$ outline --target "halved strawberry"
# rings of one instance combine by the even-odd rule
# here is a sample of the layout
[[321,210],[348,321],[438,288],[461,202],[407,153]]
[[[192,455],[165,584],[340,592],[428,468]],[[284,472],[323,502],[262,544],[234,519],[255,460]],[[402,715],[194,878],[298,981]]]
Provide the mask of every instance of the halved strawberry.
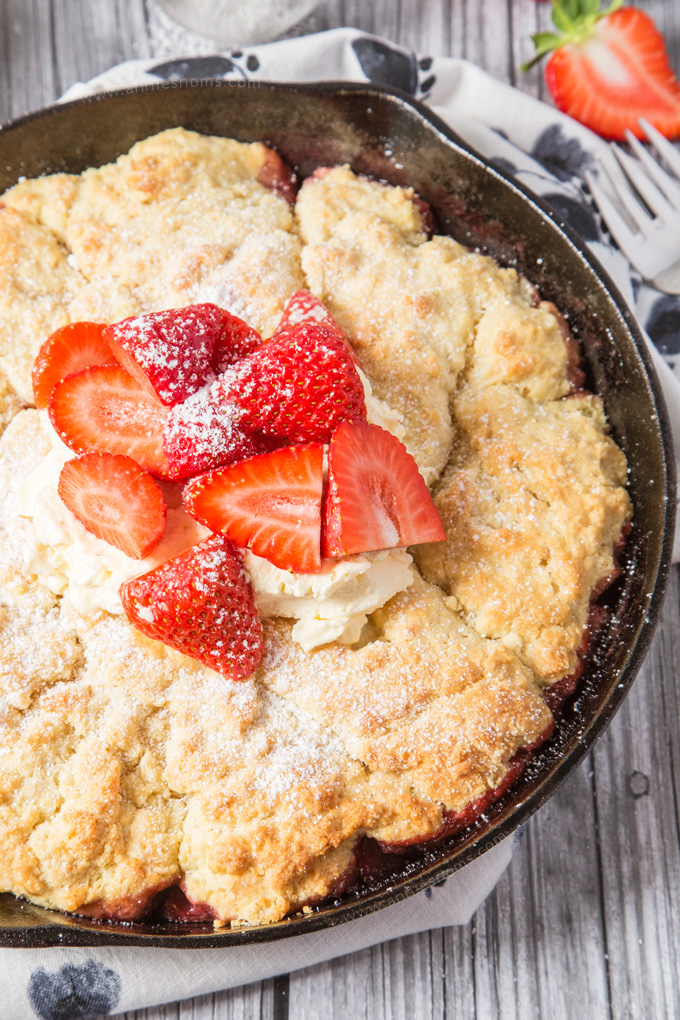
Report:
[[553,20],[558,31],[538,33],[532,37],[536,47],[536,57],[523,66],[524,71],[543,56],[552,52],[545,71],[546,82],[558,108],[607,139],[624,140],[626,129],[644,138],[638,119],[645,118],[668,138],[680,137],[680,85],[671,68],[663,37],[650,16],[637,7],[621,7],[622,0],[615,0],[600,11],[600,0],[553,0]]
[[32,373],[32,384],[35,403],[37,408],[42,409],[46,408],[54,386],[65,378],[95,365],[115,364],[116,360],[103,334],[106,325],[90,322],[74,322],[66,325],[54,331],[42,345],[34,362]]
[[305,290],[301,290],[292,295],[285,306],[278,326],[272,338],[278,337],[282,333],[287,332],[293,327],[303,322],[320,323],[326,326],[338,335],[339,339],[344,339],[342,332],[331,314],[322,301],[310,292]]
[[184,502],[192,516],[212,530],[225,534],[241,547],[246,547],[281,568],[303,573],[317,573],[321,567],[320,550],[321,504],[323,480],[323,445],[316,443],[289,447],[255,457],[199,477],[189,482],[184,489]]
[[400,441],[384,429],[368,423],[345,423],[338,428],[330,444],[328,455],[328,480],[324,503],[322,546],[323,556],[331,557],[445,540],[446,536],[434,503],[414,460]]
[[49,400],[49,414],[54,428],[66,445],[77,454],[95,451],[121,454],[131,457],[154,475],[163,476],[167,473],[167,464],[163,450],[163,431],[167,414],[167,410],[119,365],[90,367],[66,379],[55,387]]
[[245,322],[224,309],[220,309],[222,320],[221,328],[216,340],[211,361],[211,367],[216,376],[221,374],[229,367],[256,350],[262,343],[262,339],[259,333]]
[[210,377],[214,350],[223,328],[223,311],[214,304],[200,304],[132,317],[107,327],[104,333],[117,360],[140,384],[152,393],[165,405],[180,403],[204,385]]
[[133,558],[141,559],[145,558],[162,536],[166,520],[166,507],[161,490],[148,473],[129,457],[97,452],[84,454],[65,463],[59,478],[58,491],[63,502],[89,532]]
[[210,386],[206,386],[183,402],[170,409],[164,429],[163,446],[168,465],[168,478],[175,480],[188,478],[217,467],[247,458],[264,451],[263,443],[254,434],[243,430],[240,426],[240,419],[244,414],[238,405],[224,401],[219,407],[211,401]]
[[218,403],[224,400],[237,402],[246,412],[242,420],[242,427],[272,435],[286,437],[292,442],[329,441],[334,430],[341,422],[363,420],[366,416],[364,389],[356,369],[351,348],[331,329],[321,323],[301,322],[266,343],[219,378],[213,388],[213,397]]
[[125,582],[119,590],[125,613],[135,627],[147,636],[160,641],[234,680],[242,680],[251,675],[261,658],[263,646],[262,628],[254,604],[252,591],[244,576],[240,556],[229,541],[221,536],[212,536],[182,554],[167,561],[151,571]]

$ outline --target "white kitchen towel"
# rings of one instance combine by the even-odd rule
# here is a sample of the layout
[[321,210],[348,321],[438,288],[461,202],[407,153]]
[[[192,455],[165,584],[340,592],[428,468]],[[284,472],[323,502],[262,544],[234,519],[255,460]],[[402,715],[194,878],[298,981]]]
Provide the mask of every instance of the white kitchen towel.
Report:
[[391,939],[429,929],[466,923],[495,885],[511,860],[515,839],[511,836],[439,885],[362,918],[306,935],[235,948],[182,950],[132,948],[98,948],[0,949],[0,1019],[5,1020],[30,1020],[34,1015],[44,1020],[82,1020],[95,1015],[121,1012],[227,989],[322,962]]
[[[584,128],[543,103],[499,82],[466,61],[412,54],[384,41],[349,28],[214,55],[184,56],[162,62],[147,60],[126,62],[87,83],[74,85],[63,98],[74,99],[100,91],[183,79],[197,82],[206,79],[301,81],[336,80],[369,81],[396,87],[428,103],[465,139],[550,202],[588,242],[614,278],[652,340],[650,347],[662,380],[675,432],[680,439],[680,352],[680,298],[663,295],[643,283],[611,241],[583,188],[583,172],[593,164],[605,143]],[[26,1020],[34,1015],[44,1020],[75,1020],[144,1007],[241,985],[343,955],[392,938],[437,927],[466,923],[495,885],[510,860],[515,842],[507,839],[440,885],[371,915],[320,932],[271,943],[218,950],[176,950],[100,948],[0,949],[0,1020]],[[680,543],[676,541],[675,559],[680,553]]]

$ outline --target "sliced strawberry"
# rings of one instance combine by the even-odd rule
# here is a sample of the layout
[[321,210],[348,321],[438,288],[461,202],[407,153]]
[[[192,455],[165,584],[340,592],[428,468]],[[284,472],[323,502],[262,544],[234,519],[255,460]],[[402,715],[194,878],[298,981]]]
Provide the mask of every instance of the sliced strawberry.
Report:
[[535,58],[525,65],[525,70],[543,56],[552,52],[546,68],[546,81],[557,107],[605,138],[623,140],[628,129],[638,137],[644,137],[638,121],[644,117],[668,138],[680,137],[680,85],[671,68],[663,37],[650,16],[636,7],[620,7],[620,0],[615,0],[600,12],[600,0],[554,0],[552,17],[558,32],[540,32],[533,37],[537,52]]
[[126,582],[120,587],[120,596],[126,614],[135,627],[143,633],[172,647],[234,680],[242,680],[251,675],[261,658],[263,646],[262,628],[254,604],[252,591],[244,576],[240,555],[230,542],[222,536],[212,536],[178,556],[166,561],[158,567]]
[[321,503],[323,480],[323,445],[315,443],[289,447],[255,457],[199,477],[189,482],[184,491],[185,504],[192,515],[211,530],[225,534],[241,547],[246,547],[279,567],[302,573],[317,573],[321,568],[320,551]]
[[261,335],[242,320],[225,310],[220,309],[222,320],[221,328],[216,340],[211,361],[211,367],[216,376],[221,374],[229,367],[253,352],[262,344]]
[[36,408],[43,409],[48,406],[49,398],[55,386],[65,378],[95,365],[115,364],[116,360],[103,334],[106,325],[88,322],[76,322],[63,326],[52,333],[42,345],[34,362],[32,373],[32,384]]
[[303,322],[320,323],[326,326],[338,335],[339,339],[344,339],[343,334],[329,311],[321,300],[308,291],[300,290],[291,297],[285,306],[278,326],[272,338],[277,337],[282,333],[288,332],[291,328]]
[[414,460],[400,441],[384,429],[368,423],[345,423],[339,427],[332,439],[328,454],[328,480],[324,503],[322,555],[330,557],[445,540],[446,536],[430,494]]
[[89,532],[133,558],[143,559],[158,542],[164,531],[166,519],[166,507],[161,490],[148,473],[129,457],[98,452],[85,454],[66,462],[60,474],[58,492],[63,502]]
[[243,430],[239,423],[243,413],[238,405],[224,401],[218,406],[212,402],[209,385],[169,410],[164,430],[163,445],[168,465],[168,477],[174,480],[192,477],[200,473],[253,456],[264,451],[264,447],[255,434]]
[[167,414],[166,409],[144,389],[119,365],[89,368],[64,380],[53,389],[49,404],[49,412],[53,427],[67,446],[78,454],[94,451],[122,454],[131,457],[154,475],[163,476],[167,473],[167,464],[163,450],[163,431]]
[[165,406],[180,403],[200,388],[209,380],[214,349],[223,329],[223,311],[214,304],[198,304],[129,318],[106,328],[105,335],[118,362],[143,386],[156,396]]
[[289,438],[290,442],[328,441],[337,425],[344,421],[364,420],[366,416],[364,389],[355,366],[351,347],[324,324],[302,322],[269,341],[218,379],[213,389],[213,396],[219,402],[224,400],[236,402],[245,410],[242,426],[251,430]]

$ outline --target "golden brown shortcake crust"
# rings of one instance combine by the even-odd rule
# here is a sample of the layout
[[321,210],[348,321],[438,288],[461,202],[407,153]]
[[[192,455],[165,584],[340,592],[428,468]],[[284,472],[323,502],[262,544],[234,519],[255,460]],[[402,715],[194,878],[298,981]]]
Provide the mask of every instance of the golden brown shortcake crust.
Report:
[[[3,196],[0,212],[0,363],[7,374],[0,405],[9,425],[0,440],[0,582],[0,888],[64,910],[114,911],[181,880],[190,901],[207,904],[220,921],[268,922],[338,889],[363,835],[396,844],[439,832],[446,819],[502,784],[514,755],[549,732],[553,717],[541,694],[546,686],[574,671],[593,589],[614,569],[613,549],[630,514],[623,455],[609,437],[599,398],[570,390],[568,352],[559,318],[518,275],[444,237],[428,238],[410,190],[384,187],[338,167],[303,185],[294,216],[287,201],[259,182],[268,150],[174,129],[140,143],[111,166],[24,182]],[[288,621],[267,622],[265,660],[251,680],[236,684],[135,631],[124,618],[100,614],[86,619],[22,570],[30,523],[18,515],[16,488],[45,452],[47,440],[29,403],[31,362],[46,334],[70,319],[102,319],[213,299],[270,335],[288,297],[303,285],[322,298],[345,331],[376,393],[402,416],[406,443],[433,490],[449,540],[415,550],[414,585],[372,615],[360,642],[352,647],[332,643],[307,654],[291,640]]]

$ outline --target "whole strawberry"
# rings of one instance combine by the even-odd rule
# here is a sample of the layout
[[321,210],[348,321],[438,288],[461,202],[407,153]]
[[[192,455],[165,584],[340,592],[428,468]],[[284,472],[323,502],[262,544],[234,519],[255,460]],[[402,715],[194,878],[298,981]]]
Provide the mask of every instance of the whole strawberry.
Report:
[[229,540],[220,535],[214,535],[151,571],[125,582],[120,589],[120,596],[126,614],[135,627],[147,636],[165,643],[233,680],[248,678],[258,665],[263,649],[262,629],[254,604],[252,591],[243,573],[240,555]]
[[221,376],[213,386],[212,397],[216,405],[223,401],[237,403],[245,412],[239,423],[241,427],[274,436],[287,437],[290,443],[327,442],[341,422],[366,420],[366,410],[363,386],[355,365],[352,350],[337,332],[323,323],[302,321],[277,335]]
[[628,129],[640,139],[643,135],[638,120],[643,117],[668,138],[680,137],[680,85],[670,65],[663,37],[650,16],[638,8],[622,5],[622,0],[615,0],[600,11],[600,0],[553,0],[552,16],[557,32],[539,32],[532,37],[536,48],[536,56],[522,68],[526,70],[545,55],[552,54],[545,68],[546,83],[558,108],[606,139],[623,140]]

